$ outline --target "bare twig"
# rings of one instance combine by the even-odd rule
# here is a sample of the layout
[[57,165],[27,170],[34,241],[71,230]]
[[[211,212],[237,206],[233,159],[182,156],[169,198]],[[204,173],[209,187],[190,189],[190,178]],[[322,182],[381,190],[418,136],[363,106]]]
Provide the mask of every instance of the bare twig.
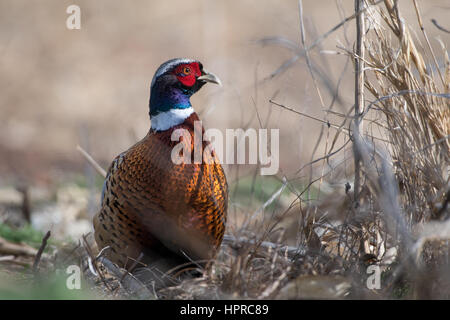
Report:
[[25,220],[29,223],[31,223],[31,213],[30,204],[29,187],[25,185],[20,185],[22,186],[18,186],[17,189],[21,194],[22,192],[22,210]]
[[441,80],[444,87],[445,89],[445,83],[444,78],[437,62],[437,60],[433,50],[426,32],[422,22],[422,20],[419,8],[416,0],[413,0],[415,9],[417,16],[419,24],[430,51],[437,70],[439,74]]
[[[308,118],[319,122],[323,124],[333,128],[339,131],[343,130],[346,134],[350,135],[351,134],[351,130],[347,128],[345,128],[341,125],[338,125],[318,118],[299,111],[295,109],[276,102],[271,100],[269,100],[270,103],[280,107],[287,110],[295,113]],[[389,143],[390,141],[378,137],[368,136],[373,139]]]
[[30,264],[28,262],[17,259],[18,258],[13,255],[9,255],[11,256],[4,256],[0,257],[0,263],[6,263],[18,265],[24,267],[29,268]]
[[98,262],[102,264],[106,269],[118,279],[120,279],[120,283],[127,292],[141,299],[153,299],[154,297],[144,284],[134,276],[130,273],[125,270],[121,269],[116,265],[111,262],[110,260],[103,256],[98,259]]
[[0,256],[0,262],[9,261],[11,261],[15,259],[15,256],[13,255],[8,255],[4,256]]
[[286,187],[287,185],[287,180],[284,176],[283,179],[283,183],[281,187],[276,191],[272,194],[272,195],[259,209],[255,211],[252,215],[243,225],[241,229],[245,229],[248,225],[255,217],[264,212],[265,208],[267,207],[275,201],[282,193]]
[[36,255],[33,265],[33,272],[36,273],[38,272],[38,266],[41,259],[42,254],[46,247],[47,246],[47,242],[51,235],[51,231],[49,229],[45,235],[42,240],[41,246],[40,247]]
[[[355,115],[353,131],[354,132],[353,136],[355,141],[357,141],[361,138],[362,124],[363,119],[362,116],[364,109],[364,64],[365,46],[364,48],[365,16],[364,11],[365,5],[364,0],[355,0],[355,12],[362,12],[357,16],[356,25],[356,48],[355,67],[355,104],[354,111]],[[361,170],[360,172],[361,157],[354,143],[354,163],[355,167],[354,188],[354,197],[355,205],[359,205],[359,194],[361,190]]]
[[[361,7],[360,10],[356,10],[354,14],[346,18],[327,32],[321,36],[316,39],[306,50],[310,50],[317,46],[318,44],[328,37],[328,36],[341,27],[346,23],[356,17],[359,17],[364,14],[367,9],[367,7]],[[379,4],[380,3],[384,1],[382,0],[378,0],[373,4],[374,6]]]
[[276,250],[282,254],[287,254],[288,258],[292,258],[298,255],[302,255],[306,254],[307,249],[304,247],[299,247],[287,246],[267,241],[263,241],[259,242],[255,240],[249,239],[245,237],[235,237],[231,235],[225,234],[223,240],[222,245],[227,245],[231,247],[244,245],[249,244],[253,245],[258,244],[258,246],[267,249]]
[[439,25],[436,19],[431,19],[431,22],[440,30],[447,33],[450,33],[450,31]]
[[278,103],[272,100],[269,100],[269,102],[275,105],[290,111],[308,118],[322,123],[328,126],[338,129],[340,128],[340,126],[318,118],[299,111],[292,108]]
[[137,259],[133,261],[132,265],[128,268],[127,267],[127,272],[125,272],[120,280],[120,282],[122,282],[128,271],[128,273],[134,272],[133,271],[139,263],[140,263],[144,256],[143,252],[140,252],[140,253]]
[[8,255],[17,255],[34,256],[37,254],[37,250],[34,248],[30,246],[23,244],[19,244],[10,242],[5,239],[0,237],[0,253]]
[[[316,38],[314,42],[304,49],[300,49],[295,43],[287,39],[277,37],[273,37],[265,38],[259,41],[261,43],[264,45],[269,44],[277,44],[288,48],[294,51],[295,55],[286,61],[275,71],[268,77],[270,79],[290,68],[294,63],[298,61],[300,57],[304,56],[306,52],[310,51],[316,47],[329,36],[337,30],[353,19],[366,11],[367,7],[361,11],[357,12],[351,16],[347,17],[327,32]],[[373,5],[377,5],[384,0],[377,0]]]
[[88,154],[81,146],[77,145],[77,149],[83,156],[94,168],[100,175],[106,178],[107,172]]
[[[317,83],[317,81],[315,75],[314,76],[311,60],[309,54],[309,50],[305,50],[305,56],[308,68],[310,73],[320,100],[322,107],[324,106],[324,103],[320,89]],[[299,8],[300,29],[301,33],[301,43],[304,49],[305,47],[306,49],[305,31],[303,17],[303,9],[302,0],[299,0],[298,4]]]
[[259,299],[264,299],[269,297],[277,291],[280,286],[282,281],[286,278],[291,269],[291,266],[288,266],[287,268],[271,285],[262,292],[258,298]]

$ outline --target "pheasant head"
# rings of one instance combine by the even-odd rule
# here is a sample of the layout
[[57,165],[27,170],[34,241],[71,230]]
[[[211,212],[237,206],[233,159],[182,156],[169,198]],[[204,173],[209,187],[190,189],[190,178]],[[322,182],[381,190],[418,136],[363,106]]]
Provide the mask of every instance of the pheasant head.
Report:
[[194,111],[190,102],[190,97],[208,82],[221,85],[219,78],[212,73],[209,73],[203,69],[203,65],[199,61],[188,59],[181,59],[179,58],[170,60],[164,63],[159,67],[154,76],[151,84],[150,95],[150,116],[152,124],[152,129],[156,131],[162,131],[167,130],[181,123],[193,113]]

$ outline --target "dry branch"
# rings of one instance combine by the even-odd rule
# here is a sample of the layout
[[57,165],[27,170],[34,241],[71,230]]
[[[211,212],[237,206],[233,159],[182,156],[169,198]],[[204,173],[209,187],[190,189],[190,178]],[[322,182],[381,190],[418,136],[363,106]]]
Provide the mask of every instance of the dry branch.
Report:
[[120,282],[126,291],[140,299],[150,299],[154,298],[153,296],[144,284],[134,276],[130,273],[123,269],[121,269],[114,264],[108,259],[102,256],[100,256],[97,262],[105,266],[106,269],[118,279],[120,279]]
[[93,167],[100,175],[106,178],[107,173],[106,172],[88,153],[88,152],[84,150],[81,146],[79,146],[78,144],[77,149],[83,156]]
[[36,256],[37,252],[37,250],[25,244],[19,244],[11,242],[3,238],[0,238],[0,253],[7,255],[15,255]]
[[306,247],[299,247],[287,246],[267,241],[258,242],[258,241],[250,239],[243,237],[235,237],[231,235],[225,234],[223,240],[222,245],[225,245],[236,248],[240,247],[244,245],[258,245],[262,248],[267,249],[273,249],[279,252],[280,254],[285,255],[285,254],[290,258],[295,256],[302,255],[306,254]]
[[362,12],[357,16],[356,23],[356,49],[354,61],[355,61],[355,98],[353,132],[354,146],[353,150],[354,154],[355,175],[354,180],[354,200],[356,205],[359,205],[359,196],[361,189],[361,171],[360,167],[361,163],[361,155],[355,145],[362,139],[361,133],[363,129],[364,96],[364,69],[365,49],[364,45],[365,37],[365,4],[364,0],[355,0],[355,12]]
[[50,229],[45,235],[42,240],[42,242],[40,247],[36,255],[33,265],[33,272],[36,273],[38,272],[38,266],[41,259],[41,257],[46,246],[47,246],[47,242],[50,237],[51,233]]

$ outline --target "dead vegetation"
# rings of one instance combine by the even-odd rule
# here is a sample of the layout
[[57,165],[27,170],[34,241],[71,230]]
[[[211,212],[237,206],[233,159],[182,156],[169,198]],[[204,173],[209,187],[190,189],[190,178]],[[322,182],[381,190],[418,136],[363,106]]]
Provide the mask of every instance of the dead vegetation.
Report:
[[[293,177],[282,176],[283,189],[291,193],[294,199],[285,211],[271,213],[266,212],[267,203],[259,210],[246,215],[247,219],[237,228],[229,229],[217,258],[209,264],[200,277],[181,276],[180,270],[172,271],[173,286],[157,290],[131,272],[119,269],[107,261],[98,253],[89,236],[85,237],[71,250],[61,248],[53,258],[45,257],[50,273],[71,263],[79,264],[91,288],[103,298],[200,299],[248,298],[252,299],[345,298],[413,298],[450,299],[450,236],[449,213],[450,183],[449,179],[450,135],[450,63],[446,46],[441,41],[442,51],[434,53],[424,29],[421,36],[413,32],[402,16],[395,0],[363,2],[365,23],[362,59],[352,48],[352,44],[340,45],[335,53],[348,55],[349,61],[359,61],[359,72],[363,72],[362,107],[349,106],[347,114],[325,109],[324,128],[318,139],[327,139],[325,154],[306,165]],[[340,193],[322,192],[331,176],[335,180],[343,176],[355,154],[360,164],[351,167],[361,178],[356,187],[350,179]],[[381,273],[381,288],[368,288],[368,266],[380,267]],[[309,182],[304,190],[298,190],[292,183],[310,168]],[[309,59],[308,53],[320,43],[320,38],[307,48],[303,39],[304,49],[295,48],[296,56]],[[304,116],[294,108],[273,102],[288,112]],[[313,186],[318,189],[318,200],[312,201],[309,195]],[[331,124],[327,116],[332,114],[341,119],[339,124]],[[361,134],[355,134],[355,119],[361,119]],[[357,12],[332,32],[361,15]],[[419,4],[413,1],[417,11],[418,22],[422,27]],[[280,194],[276,194],[267,201],[276,202]],[[6,248],[0,241],[0,254]],[[8,261],[8,256],[2,256],[0,262]],[[192,262],[190,269],[201,268]],[[310,67],[312,77],[318,77]]]

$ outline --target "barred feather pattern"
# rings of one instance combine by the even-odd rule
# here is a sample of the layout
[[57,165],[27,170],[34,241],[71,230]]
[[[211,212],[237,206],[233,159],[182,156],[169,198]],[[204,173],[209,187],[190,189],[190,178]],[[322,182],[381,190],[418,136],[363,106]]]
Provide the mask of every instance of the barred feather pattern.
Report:
[[[171,141],[172,132],[178,128],[187,129],[191,135],[189,147],[193,158],[194,152],[194,122],[199,120],[197,114],[193,113],[183,123],[165,131],[150,131],[144,138],[129,149],[116,157],[109,168],[102,193],[101,209],[94,218],[95,239],[100,249],[109,246],[105,251],[108,257],[122,267],[129,265],[143,252],[150,262],[176,256],[182,259],[176,259],[177,264],[187,257],[191,260],[207,260],[214,257],[223,237],[225,228],[228,197],[228,187],[224,171],[213,150],[204,154],[202,164],[174,164],[171,159],[171,153],[176,144],[181,143],[187,144],[190,140]],[[202,145],[203,150],[212,147],[206,140]]]

